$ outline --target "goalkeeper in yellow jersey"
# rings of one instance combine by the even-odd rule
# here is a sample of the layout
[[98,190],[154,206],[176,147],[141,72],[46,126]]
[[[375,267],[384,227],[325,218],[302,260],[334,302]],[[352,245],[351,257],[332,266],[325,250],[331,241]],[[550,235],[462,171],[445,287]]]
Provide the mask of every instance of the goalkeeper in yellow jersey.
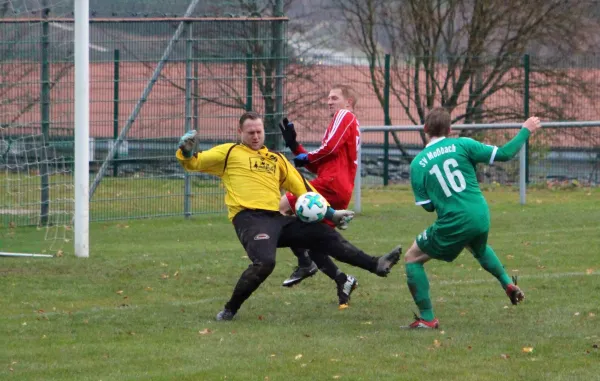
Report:
[[[272,272],[275,266],[276,248],[281,247],[304,247],[311,250],[311,258],[318,266],[329,255],[343,262],[362,268],[384,278],[399,260],[401,249],[397,247],[382,257],[369,256],[346,240],[332,227],[319,223],[303,223],[294,216],[283,216],[279,211],[280,191],[281,187],[297,196],[315,190],[283,155],[268,150],[264,145],[264,125],[261,117],[253,112],[246,112],[240,118],[238,127],[241,143],[229,143],[216,146],[206,151],[194,153],[199,138],[194,130],[188,132],[181,138],[176,156],[183,167],[189,171],[199,171],[220,177],[226,190],[225,203],[228,208],[228,215],[233,224],[238,237],[252,263],[242,274],[223,310],[217,314],[216,320],[231,320],[244,302]],[[325,217],[337,225],[345,224],[353,218],[353,212],[346,210],[335,211],[330,207]]]

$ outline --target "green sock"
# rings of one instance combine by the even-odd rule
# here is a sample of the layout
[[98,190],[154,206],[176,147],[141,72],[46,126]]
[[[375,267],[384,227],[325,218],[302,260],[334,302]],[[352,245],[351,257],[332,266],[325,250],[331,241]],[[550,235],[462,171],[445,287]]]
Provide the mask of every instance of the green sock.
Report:
[[429,290],[430,290],[429,282],[422,263],[407,263],[405,266],[407,277],[407,281],[408,287],[417,306],[418,306],[421,318],[427,321],[431,321],[434,320],[434,315],[430,298]]
[[500,282],[503,288],[506,289],[507,286],[512,283],[510,278],[492,248],[488,245],[486,245],[486,248],[482,256],[476,258],[483,268],[497,278]]

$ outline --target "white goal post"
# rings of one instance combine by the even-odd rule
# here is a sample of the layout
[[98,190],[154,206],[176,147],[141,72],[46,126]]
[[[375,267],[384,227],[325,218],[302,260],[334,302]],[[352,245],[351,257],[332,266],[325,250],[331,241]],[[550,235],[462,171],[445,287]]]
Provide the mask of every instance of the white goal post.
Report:
[[74,192],[75,204],[74,229],[74,245],[75,255],[82,258],[89,257],[89,134],[90,107],[89,36],[89,0],[75,0],[74,7],[74,58],[75,78],[74,82],[75,88],[75,142],[74,146],[75,154],[75,174],[74,178],[75,186]]
[[[89,53],[89,0],[0,0],[3,12],[0,27],[0,73],[4,87],[3,98],[0,104],[0,193],[0,222],[7,226],[0,238],[7,237],[23,232],[25,245],[11,248],[9,239],[0,241],[0,256],[13,257],[54,257],[50,252],[60,256],[64,250],[84,258],[89,256],[89,116],[90,112]],[[57,142],[62,137],[61,132],[54,133],[53,125],[70,121],[67,111],[52,111],[52,91],[67,91],[72,89],[74,85],[74,153],[65,155],[64,147],[57,149]],[[74,29],[64,28],[52,21],[62,19],[74,14]],[[74,163],[65,163],[65,156],[74,157]],[[32,229],[15,230],[19,226],[36,227]],[[36,231],[46,231],[41,239]],[[48,247],[40,249],[42,240]],[[52,57],[63,56],[59,62]],[[41,86],[35,86],[38,76]]]
[[[364,126],[360,128],[361,134],[364,138],[364,134],[390,132],[414,132],[423,131],[423,125],[401,125],[397,126]],[[452,130],[469,130],[520,129],[523,123],[489,123],[487,124],[458,124],[452,125]],[[362,174],[362,144],[364,140],[361,138],[361,144],[359,148],[357,162],[358,166],[356,175],[353,199],[354,203],[353,210],[358,213],[362,211],[361,194],[361,190],[363,183]],[[526,204],[526,145],[519,151],[519,196],[521,205]],[[542,122],[542,128],[569,128],[600,127],[600,121],[576,121],[574,122]]]

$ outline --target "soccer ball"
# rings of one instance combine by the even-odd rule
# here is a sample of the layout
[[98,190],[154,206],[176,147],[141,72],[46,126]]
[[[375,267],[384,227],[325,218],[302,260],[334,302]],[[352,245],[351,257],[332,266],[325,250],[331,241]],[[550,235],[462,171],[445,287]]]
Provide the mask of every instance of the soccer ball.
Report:
[[327,202],[323,196],[315,192],[307,192],[299,197],[295,205],[296,213],[297,217],[302,221],[311,223],[314,222],[318,222],[324,219],[328,207]]

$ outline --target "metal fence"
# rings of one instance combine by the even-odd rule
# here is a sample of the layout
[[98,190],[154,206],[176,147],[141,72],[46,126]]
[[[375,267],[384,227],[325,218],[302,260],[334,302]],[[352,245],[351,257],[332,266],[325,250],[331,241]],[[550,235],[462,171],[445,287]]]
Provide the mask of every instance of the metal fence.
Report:
[[[596,186],[600,185],[600,121],[584,121],[580,122],[546,122],[542,124],[543,128],[529,138],[529,143],[522,148],[517,159],[506,162],[495,162],[492,166],[478,165],[477,170],[478,181],[482,184],[500,184],[518,187],[521,205],[526,203],[526,189],[528,184],[540,184],[551,187]],[[410,160],[423,149],[423,145],[407,146],[403,150],[383,148],[363,143],[359,152],[359,164],[355,183],[354,208],[357,212],[361,212],[361,188],[369,185],[410,184]],[[487,144],[501,146],[513,137],[521,127],[520,123],[497,123],[493,124],[463,124],[453,125],[453,136],[473,132],[481,136],[480,140]],[[362,142],[375,135],[397,133],[407,138],[412,136],[417,141],[420,137],[424,127],[420,126],[374,126],[361,128]],[[554,149],[557,139],[563,141],[573,137],[579,144],[578,148],[570,149]]]
[[[264,114],[268,133],[267,143],[271,148],[284,149],[275,123],[285,114],[296,123],[300,142],[316,148],[330,119],[326,104],[327,91],[336,83],[350,83],[360,94],[356,112],[362,126],[421,124],[427,108],[452,101],[452,92],[428,88],[425,71],[416,64],[418,57],[407,57],[400,61],[386,55],[373,60],[356,52],[351,54],[305,52],[288,43],[286,18],[149,18],[93,19],[91,23],[91,89],[90,148],[91,166],[97,187],[91,201],[91,220],[100,220],[223,212],[223,191],[215,177],[185,174],[174,158],[176,143],[186,129],[197,128],[204,141],[202,148],[237,139],[236,126],[241,111],[253,109]],[[30,135],[43,134],[54,153],[66,158],[67,168],[73,161],[73,20],[42,18],[21,20],[0,19],[0,114],[2,158],[2,186],[26,182],[8,167],[9,161],[26,161],[30,158],[9,143]],[[517,56],[507,58],[501,72],[494,71],[493,58],[478,57],[480,65],[452,104],[455,123],[521,122],[529,113],[539,115],[544,121],[600,120],[600,112],[595,106],[600,100],[600,59],[587,57],[551,58]],[[529,183],[577,178],[581,184],[598,185],[599,126],[574,129],[550,129],[531,140],[528,174]],[[407,164],[425,142],[420,132],[363,132],[362,184],[366,186],[407,182]],[[516,183],[516,162],[482,173],[481,182]],[[20,201],[1,192],[0,209],[11,211],[16,203],[36,205],[45,203],[38,190]],[[500,145],[514,134],[514,129],[487,133],[467,130],[467,135]],[[453,82],[447,61],[439,60],[433,71],[439,84]],[[43,165],[37,161],[37,168],[27,167],[30,183],[53,184],[53,178],[43,180]],[[66,187],[59,199],[69,199],[71,191]],[[172,38],[180,26],[183,30],[178,40]],[[492,87],[486,83],[488,78],[497,78]],[[96,176],[104,164],[103,179]]]
[[[275,134],[276,123],[283,115],[283,82],[284,78],[286,18],[249,18],[225,18],[97,19],[91,22],[90,69],[91,84],[90,107],[90,165],[95,186],[90,205],[92,220],[101,220],[219,212],[224,211],[222,190],[216,178],[199,174],[190,176],[182,171],[174,156],[177,140],[187,129],[197,129],[207,145],[237,139],[236,128],[240,113],[252,109],[264,114],[268,141],[271,146],[279,143],[279,133]],[[73,165],[73,95],[72,19],[40,19],[36,20],[4,20],[0,25],[0,97],[0,123],[1,127],[3,183],[16,187],[23,171],[32,173],[44,168],[44,160],[32,163],[31,149],[21,150],[13,141],[41,134],[56,155],[65,157],[69,167]],[[3,209],[14,213],[14,190],[0,196],[0,203]],[[21,201],[21,207],[48,203],[34,194]],[[38,172],[41,188],[49,188],[55,179]],[[62,194],[61,199],[72,198],[72,194]],[[183,32],[175,39],[179,27]],[[99,176],[100,168],[108,169]]]

